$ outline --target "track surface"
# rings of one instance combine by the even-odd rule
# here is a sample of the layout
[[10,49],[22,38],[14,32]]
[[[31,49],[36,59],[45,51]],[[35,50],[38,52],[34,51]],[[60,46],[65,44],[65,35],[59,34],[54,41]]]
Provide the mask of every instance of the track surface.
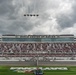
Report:
[[45,61],[47,62],[43,61],[39,61],[38,63],[35,61],[0,61],[0,65],[9,66],[38,66],[36,65],[41,66],[76,66],[76,61]]

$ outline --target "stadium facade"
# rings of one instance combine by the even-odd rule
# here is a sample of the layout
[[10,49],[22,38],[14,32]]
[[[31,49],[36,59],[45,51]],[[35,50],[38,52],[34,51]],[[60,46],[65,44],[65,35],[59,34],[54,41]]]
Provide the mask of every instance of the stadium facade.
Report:
[[[0,36],[0,62],[1,60],[3,64],[3,61],[19,61],[19,62],[24,61],[28,61],[31,62],[29,61],[33,62],[36,61],[36,64],[39,64],[39,62],[49,62],[53,63],[50,61],[75,61],[76,59],[76,39],[74,35],[72,34],[67,34],[63,35],[4,35]],[[26,62],[22,62],[24,63]]]
[[75,40],[74,35],[70,34],[65,34],[67,35],[2,35],[0,39],[0,41],[5,41],[9,42],[7,41],[15,42],[19,42],[17,41],[22,42],[31,42],[29,43],[33,42],[32,43],[36,42],[36,43],[40,42],[41,43],[46,43],[57,42],[61,41],[59,42],[63,41],[62,42],[66,41],[66,42],[70,41],[74,41]]

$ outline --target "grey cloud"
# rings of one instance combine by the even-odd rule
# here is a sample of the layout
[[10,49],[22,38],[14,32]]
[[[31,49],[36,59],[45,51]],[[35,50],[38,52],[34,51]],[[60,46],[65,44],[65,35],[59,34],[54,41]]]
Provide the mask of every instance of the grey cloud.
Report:
[[57,17],[57,21],[61,28],[62,29],[69,28],[67,27],[72,27],[74,23],[73,20],[74,19],[70,16],[67,16],[63,14],[61,14]]
[[76,0],[74,0],[74,2],[72,6],[73,11],[72,15],[73,19],[73,22],[76,23]]
[[44,35],[46,34],[41,31],[36,31],[38,32],[34,32],[33,35]]
[[11,1],[9,0],[2,0],[4,1],[0,0],[2,1],[0,4],[0,15],[3,15],[11,11],[14,11],[12,10]]
[[6,27],[8,26],[4,25],[7,23],[5,22],[0,20],[0,34],[4,34],[8,31]]
[[[58,25],[62,28],[59,30],[65,29],[70,27],[74,27],[73,26],[76,22],[76,0],[72,0],[75,2],[71,3],[72,4],[72,8],[73,12],[69,15],[65,15],[70,12],[66,12],[65,14],[60,13],[59,15],[57,15],[56,19],[57,17],[57,21]],[[69,0],[69,1],[70,1],[71,0]]]
[[0,4],[7,1],[8,0],[4,1],[6,0],[0,0]]
[[5,16],[6,20],[15,20],[19,17],[17,17],[19,9],[19,8],[16,10],[17,7],[12,5],[12,1],[14,0],[1,0],[0,7],[0,14],[1,18],[4,18]]
[[[50,20],[51,21],[48,23],[47,23],[49,19],[50,16],[54,17],[53,18],[56,18],[56,21],[58,25],[61,29],[63,29],[71,27],[75,24],[76,18],[76,13],[75,15],[76,9],[76,1],[72,8],[73,9],[73,13],[69,15],[65,15],[66,13],[65,14],[61,13],[57,13],[55,12],[53,13],[57,16],[56,17],[52,15],[54,14],[49,15],[51,14],[49,14],[50,10],[52,12],[53,9],[55,11],[56,9],[57,12],[61,10],[58,8],[60,3],[64,1],[62,0],[58,0],[58,1],[56,0],[31,0],[33,1],[29,0],[30,1],[31,1],[29,5],[28,0],[24,1],[26,0],[0,0],[0,20],[5,20],[2,22],[0,21],[0,33],[4,34],[5,33],[10,33],[14,34],[12,33],[19,34],[28,34],[26,33],[30,32],[34,34],[46,34],[42,31],[44,30],[39,29],[41,30],[39,31],[34,31],[35,28],[37,28],[37,30],[40,30],[36,27],[38,26],[40,27],[38,28],[44,27],[45,23],[48,24],[46,27],[48,27],[48,28],[52,26],[53,25],[50,25],[50,23],[52,24],[54,24],[50,22],[52,21]],[[39,13],[40,16],[37,18],[38,17],[34,18],[30,18],[22,16],[27,12],[30,13]],[[12,5],[12,1],[15,1],[15,5]],[[21,8],[22,10],[24,6],[24,12],[21,11]],[[52,34],[51,28],[49,32],[49,33],[51,32]],[[59,30],[57,26],[57,29],[54,30]],[[29,8],[28,11],[27,10],[26,12],[27,8]],[[21,5],[23,2],[23,6]],[[35,2],[35,1],[36,1],[36,5]],[[35,9],[34,7],[35,6]]]
[[34,25],[32,22],[28,22],[28,20],[24,20],[26,21],[14,21],[11,25],[7,27],[10,33],[10,30],[12,34],[12,32],[16,33],[15,32],[18,34],[22,33],[20,29],[24,30],[25,32],[25,33],[33,29]]
[[38,13],[36,12],[43,12],[46,8],[44,7],[46,7],[45,3],[46,5],[45,1],[47,0],[43,1],[45,0],[35,0],[31,1],[31,4],[29,4],[29,7],[31,7],[32,9],[29,8],[29,10],[28,13],[30,11]]

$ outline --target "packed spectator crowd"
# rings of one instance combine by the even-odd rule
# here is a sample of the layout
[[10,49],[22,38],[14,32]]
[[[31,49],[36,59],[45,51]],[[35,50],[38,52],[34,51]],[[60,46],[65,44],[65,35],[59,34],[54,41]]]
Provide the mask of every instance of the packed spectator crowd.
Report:
[[25,55],[29,54],[36,55],[34,54],[43,55],[75,55],[76,53],[76,43],[0,43],[0,55],[11,55],[9,56],[16,55]]

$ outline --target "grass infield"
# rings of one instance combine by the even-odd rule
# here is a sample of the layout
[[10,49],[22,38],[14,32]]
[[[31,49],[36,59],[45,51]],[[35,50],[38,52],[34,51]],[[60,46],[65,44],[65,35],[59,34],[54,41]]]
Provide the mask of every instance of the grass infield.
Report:
[[[76,75],[76,66],[63,66],[68,68],[68,70],[52,70],[48,71],[50,70],[43,71],[44,73],[44,75]],[[15,67],[13,66],[0,66],[0,75],[35,75],[31,73],[21,73],[15,72],[9,69],[12,67]],[[57,66],[54,66],[54,67],[58,67]],[[62,66],[58,66],[59,67],[60,67]],[[19,67],[18,65],[17,67]],[[23,67],[25,67],[24,65]],[[47,67],[46,65],[45,67]],[[20,65],[20,67],[21,67],[21,66]],[[41,66],[40,65],[40,67],[41,67]],[[50,67],[51,67],[51,66],[50,65]],[[52,67],[53,67],[53,66],[52,66]]]

